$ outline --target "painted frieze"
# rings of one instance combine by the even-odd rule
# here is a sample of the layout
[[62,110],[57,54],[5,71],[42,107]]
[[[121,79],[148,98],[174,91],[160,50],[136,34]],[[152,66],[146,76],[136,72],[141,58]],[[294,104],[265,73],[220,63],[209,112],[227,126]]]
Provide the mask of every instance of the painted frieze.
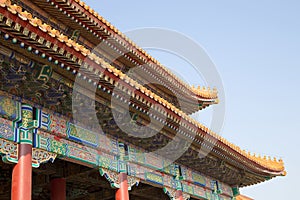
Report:
[[15,130],[16,131],[13,125],[13,122],[9,120],[2,118],[0,118],[0,138],[2,138],[12,141],[14,141]]
[[86,144],[97,147],[98,145],[98,133],[93,132],[78,126],[72,123],[68,122],[67,125],[67,135],[69,139]]
[[44,130],[49,131],[49,132],[57,135],[62,137],[66,137],[67,135],[67,121],[62,117],[60,117],[56,114],[50,114],[44,111],[42,111],[42,116],[41,120],[42,124],[41,128]]
[[0,116],[3,116],[1,117],[6,118],[12,121],[20,120],[21,116],[21,105],[19,102],[15,101],[10,97],[2,96],[0,93]]
[[0,138],[0,155],[2,155],[2,160],[7,163],[17,163],[18,161],[18,145],[10,141],[6,140]]

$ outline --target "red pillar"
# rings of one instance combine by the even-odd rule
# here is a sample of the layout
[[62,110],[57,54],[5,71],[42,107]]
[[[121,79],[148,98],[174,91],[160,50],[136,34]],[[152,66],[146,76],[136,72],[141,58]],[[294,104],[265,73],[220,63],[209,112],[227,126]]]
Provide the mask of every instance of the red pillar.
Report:
[[66,179],[62,178],[56,178],[51,180],[51,200],[66,200]]
[[176,193],[175,200],[183,200],[182,190],[181,192],[181,190],[177,190]]
[[11,200],[31,200],[32,194],[32,145],[28,144],[18,144],[18,153],[19,151],[18,159],[18,163],[13,167],[12,178]]
[[128,183],[127,178],[127,174],[125,173],[120,173],[119,178],[120,183],[120,187],[116,192],[116,196],[115,196],[116,198],[114,199],[119,200],[129,200]]

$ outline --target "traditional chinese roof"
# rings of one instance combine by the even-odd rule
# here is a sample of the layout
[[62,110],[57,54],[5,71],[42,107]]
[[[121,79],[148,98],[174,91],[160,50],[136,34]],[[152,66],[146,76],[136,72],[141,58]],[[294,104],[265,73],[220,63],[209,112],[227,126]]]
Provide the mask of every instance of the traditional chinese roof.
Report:
[[[122,33],[101,16],[87,6],[81,1],[71,1],[66,3],[66,1],[50,1],[34,0],[33,2],[41,8],[53,15],[60,16],[59,20],[81,31],[92,44],[97,45],[101,42],[104,42],[109,51],[122,52],[124,53],[124,58],[123,60],[126,65],[132,67],[139,65],[148,65],[145,69],[146,74],[139,74],[141,79],[148,79],[153,75],[167,88],[155,86],[157,89],[151,92],[158,93],[155,91],[162,90],[166,96],[170,95],[175,99],[174,93],[177,98],[183,98],[181,108],[184,107],[187,114],[191,114],[212,104],[218,103],[218,98],[216,89],[211,89],[208,87],[197,87],[189,86],[176,76],[167,68],[162,65],[145,51],[139,47]],[[173,94],[170,94],[169,90],[173,93]],[[170,99],[169,103],[173,103]]]
[[[42,21],[36,17],[32,17],[31,13],[25,11],[19,6],[12,4],[7,0],[0,0],[0,23],[6,18],[5,24],[3,24],[3,31],[21,40],[26,40],[30,41],[30,45],[41,52],[50,56],[56,57],[62,64],[67,63],[70,67],[66,70],[78,75],[78,68],[85,58],[87,65],[81,76],[88,78],[90,84],[95,84],[94,79],[98,76],[108,82],[104,86],[109,88],[105,91],[110,91],[108,84],[118,87],[124,91],[130,93],[135,100],[141,104],[151,105],[154,101],[167,109],[167,112],[158,108],[157,112],[163,115],[170,117],[174,122],[178,123],[182,126],[190,133],[194,133],[197,135],[194,141],[195,146],[199,145],[205,138],[209,144],[215,145],[212,153],[214,157],[218,157],[230,163],[227,168],[237,167],[243,169],[248,179],[240,185],[245,186],[258,183],[274,177],[286,174],[283,161],[279,159],[263,156],[263,157],[252,154],[243,150],[239,147],[233,144],[195,120],[178,108],[140,84],[98,56],[82,45],[74,41],[67,36]],[[52,43],[57,43],[57,51],[63,50],[69,53],[62,55],[48,51]],[[217,92],[204,90],[200,94],[209,98],[214,98]],[[213,158],[208,163],[206,169],[215,162]],[[170,129],[176,131],[178,127],[169,125]],[[74,77],[68,74],[68,78],[74,82]],[[41,37],[37,38],[36,35],[43,36],[44,40],[40,41]],[[217,167],[221,168],[225,166],[221,163]],[[131,92],[135,90],[140,91],[137,93]],[[19,34],[23,26],[23,33]],[[12,25],[13,21],[19,23]]]

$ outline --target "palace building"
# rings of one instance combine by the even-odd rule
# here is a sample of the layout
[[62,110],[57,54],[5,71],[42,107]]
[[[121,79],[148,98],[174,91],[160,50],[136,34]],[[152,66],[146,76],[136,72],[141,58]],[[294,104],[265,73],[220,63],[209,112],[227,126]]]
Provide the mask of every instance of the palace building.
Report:
[[[243,150],[195,120],[189,115],[218,103],[218,90],[202,87],[194,88],[185,83],[138,46],[86,4],[79,0],[0,0],[0,154],[2,158],[0,162],[0,200],[67,200],[77,200],[81,199],[94,200],[135,200],[194,199],[218,200],[249,199],[238,194],[240,188],[260,183],[286,174],[283,161],[279,159],[256,155]],[[131,73],[135,67],[139,67],[139,73]],[[158,84],[150,84],[155,79]],[[178,157],[174,155],[182,151]]]

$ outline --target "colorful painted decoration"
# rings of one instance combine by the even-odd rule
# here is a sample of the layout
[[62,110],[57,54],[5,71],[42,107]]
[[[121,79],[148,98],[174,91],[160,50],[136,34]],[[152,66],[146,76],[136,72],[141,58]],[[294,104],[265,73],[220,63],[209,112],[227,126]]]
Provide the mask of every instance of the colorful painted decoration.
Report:
[[57,154],[49,152],[44,150],[38,149],[33,149],[32,156],[32,166],[36,168],[37,168],[41,165],[40,164],[44,163],[49,162],[49,161],[53,163],[57,155]]
[[51,66],[45,65],[44,65],[40,67],[35,76],[36,80],[42,81],[44,82],[48,82],[50,79],[52,75],[52,70]]
[[205,177],[196,172],[192,172],[192,179],[194,183],[200,185],[200,186],[204,186],[206,185],[206,181]]
[[164,181],[163,176],[160,174],[156,172],[146,172],[145,175],[145,180],[152,183],[160,185],[163,185]]
[[0,94],[0,116],[7,118],[11,120],[16,120],[16,119],[20,118],[20,103],[17,102],[8,97],[2,96]]
[[14,143],[10,141],[6,140],[0,138],[0,155],[2,155],[2,160],[7,163],[17,163],[18,161],[18,148],[17,144]]
[[59,117],[55,114],[49,114],[43,111],[42,114],[42,127],[43,129],[48,131],[54,134],[65,138],[67,135],[67,122],[63,117]]
[[67,132],[68,138],[69,138],[76,141],[81,142],[84,144],[88,144],[92,146],[98,146],[98,134],[90,131],[86,129],[80,127],[72,123],[67,123]]
[[13,126],[13,122],[2,118],[0,118],[0,138],[2,138],[13,141],[14,140],[14,136],[15,132]]

